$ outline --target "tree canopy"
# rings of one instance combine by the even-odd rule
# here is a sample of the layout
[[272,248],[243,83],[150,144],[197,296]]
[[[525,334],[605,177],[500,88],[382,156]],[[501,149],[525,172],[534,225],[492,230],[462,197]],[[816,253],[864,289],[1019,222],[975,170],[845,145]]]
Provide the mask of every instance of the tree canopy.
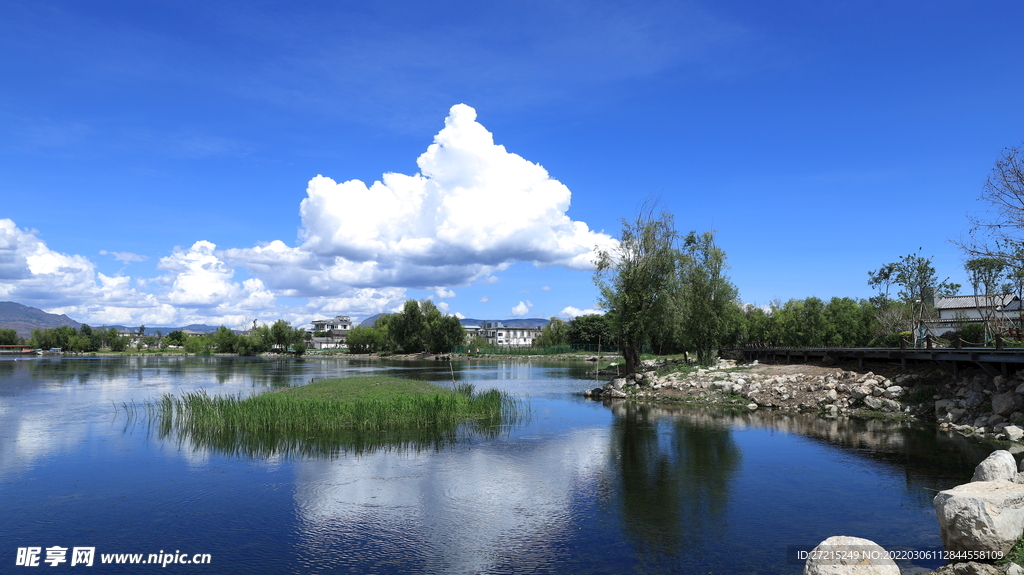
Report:
[[696,353],[698,363],[709,364],[716,359],[719,346],[738,332],[742,318],[736,303],[737,291],[725,274],[725,253],[714,243],[714,234],[691,232],[680,241],[671,214],[664,210],[656,216],[653,204],[645,204],[634,221],[624,221],[619,245],[611,251],[599,251],[595,278],[601,297],[600,305],[608,311],[606,318],[612,334],[623,354],[627,371],[634,371],[638,368],[643,347],[648,344],[658,353],[686,350]]

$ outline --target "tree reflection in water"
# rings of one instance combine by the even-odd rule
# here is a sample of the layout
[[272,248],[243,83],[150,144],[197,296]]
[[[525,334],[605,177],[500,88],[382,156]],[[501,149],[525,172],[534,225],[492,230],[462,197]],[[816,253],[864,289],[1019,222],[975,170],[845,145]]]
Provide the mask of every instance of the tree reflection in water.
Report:
[[621,402],[613,407],[615,419],[612,425],[611,442],[615,479],[620,485],[607,493],[618,493],[626,535],[636,546],[638,560],[645,571],[657,571],[675,564],[681,553],[695,551],[719,540],[715,533],[724,533],[730,493],[730,482],[740,467],[741,453],[733,439],[728,425],[710,418],[700,419],[673,417],[659,407]]

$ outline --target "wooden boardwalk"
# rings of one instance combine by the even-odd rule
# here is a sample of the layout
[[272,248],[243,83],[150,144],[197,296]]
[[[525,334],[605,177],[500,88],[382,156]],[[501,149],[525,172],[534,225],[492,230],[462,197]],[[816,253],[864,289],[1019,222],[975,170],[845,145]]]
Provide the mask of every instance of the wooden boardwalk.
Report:
[[1020,369],[1024,369],[1024,348],[997,349],[980,347],[973,348],[808,348],[773,347],[751,347],[740,349],[747,361],[768,361],[789,363],[815,361],[847,361],[856,360],[862,369],[866,361],[900,362],[902,367],[906,368],[908,363],[934,362],[947,370],[957,377],[961,369],[979,367],[991,375],[1007,375]]

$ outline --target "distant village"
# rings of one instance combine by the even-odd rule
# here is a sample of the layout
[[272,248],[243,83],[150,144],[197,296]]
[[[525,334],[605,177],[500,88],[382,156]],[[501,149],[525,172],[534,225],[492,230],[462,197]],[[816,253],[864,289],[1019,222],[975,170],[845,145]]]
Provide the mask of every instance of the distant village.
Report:
[[[478,337],[486,340],[489,346],[508,347],[532,347],[535,341],[541,332],[541,328],[513,327],[506,326],[500,321],[481,321],[480,325],[470,324],[463,324],[467,343]],[[329,319],[312,320],[312,327],[313,338],[308,341],[308,348],[312,350],[341,349],[346,348],[346,336],[353,326],[350,316],[339,316]]]

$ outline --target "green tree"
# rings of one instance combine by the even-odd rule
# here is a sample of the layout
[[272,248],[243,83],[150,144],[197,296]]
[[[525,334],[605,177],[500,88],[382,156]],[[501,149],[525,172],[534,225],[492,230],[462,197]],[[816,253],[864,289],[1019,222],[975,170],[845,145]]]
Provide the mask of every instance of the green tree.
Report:
[[424,319],[418,300],[407,300],[404,305],[402,313],[397,316],[388,327],[392,332],[398,350],[404,353],[414,353],[423,351],[425,346],[424,336],[425,332]]
[[375,353],[383,350],[385,334],[384,329],[373,326],[354,326],[348,333],[346,337],[346,342],[350,353],[362,354]]
[[598,345],[613,346],[614,342],[607,319],[603,314],[588,314],[575,317],[569,321],[566,336],[570,344]]
[[1000,282],[1004,279],[1004,271],[1007,266],[1007,262],[1004,258],[988,257],[980,257],[965,261],[965,268],[974,293],[974,298],[977,310],[984,323],[984,336],[986,342],[990,338],[992,326],[991,324],[995,317],[995,306],[997,302],[993,299],[1001,290]]
[[442,313],[431,300],[425,300],[418,302],[421,319],[419,323],[421,331],[419,337],[425,350],[437,353],[438,346],[441,342],[437,339],[441,335],[439,329],[441,321],[444,316]]
[[[918,328],[925,320],[934,316],[934,298],[955,295],[961,286],[946,279],[940,282],[931,263],[931,258],[922,257],[919,253],[902,256],[898,262],[886,264],[874,272],[869,272],[869,285],[875,287],[896,285],[901,288],[898,294],[901,302],[909,308],[910,321],[913,327],[915,343],[919,335]],[[879,318],[880,323],[884,324],[883,318]],[[884,311],[888,306],[879,308]]]
[[73,327],[67,326],[60,326],[55,328],[37,329],[33,330],[29,344],[33,347],[44,349],[51,349],[58,348],[71,350],[71,340],[79,334]]
[[385,352],[389,352],[396,351],[400,349],[395,335],[396,331],[395,326],[401,319],[401,314],[389,314],[380,316],[375,321],[373,327],[381,331],[383,341],[380,351]]
[[745,328],[745,341],[755,343],[774,345],[782,343],[778,330],[774,308],[765,309],[748,303],[743,309]]
[[737,290],[725,274],[725,253],[715,244],[712,232],[700,234],[691,231],[683,241],[683,249],[680,266],[681,289],[677,292],[678,308],[681,312],[681,328],[679,332],[687,349],[691,349],[696,353],[698,364],[709,365],[716,360],[719,347],[731,332],[735,331],[739,318],[731,308],[736,307]]
[[171,332],[167,335],[165,339],[170,345],[179,346],[184,346],[187,336],[182,330],[176,330]]
[[457,346],[464,345],[466,338],[466,332],[457,316],[451,315],[445,315],[435,319],[429,323],[428,334],[428,339],[431,351],[435,353],[449,353]]
[[0,345],[16,345],[20,343],[20,339],[18,336],[16,331],[12,329],[0,329]]
[[270,328],[270,344],[275,348],[283,350],[288,350],[295,339],[295,331],[288,322],[282,319],[278,319]]
[[232,351],[238,355],[243,356],[249,356],[258,355],[269,349],[267,345],[266,340],[258,335],[238,335],[233,339],[232,346]]
[[624,357],[626,372],[635,372],[639,366],[642,349],[664,318],[658,313],[673,296],[671,292],[679,255],[676,245],[677,236],[671,214],[663,211],[656,218],[652,204],[645,204],[632,223],[624,219],[620,240],[617,246],[610,251],[600,250],[598,254],[594,279],[600,293],[602,307],[609,311],[609,321]]
[[194,354],[207,354],[212,350],[213,346],[212,336],[207,335],[192,335],[187,337],[184,344],[184,348],[187,353]]
[[834,347],[863,347],[869,345],[876,330],[874,309],[870,302],[862,300],[859,302],[850,298],[843,298],[833,297],[827,304],[825,309],[826,323],[828,330],[825,344]]
[[534,343],[535,347],[550,347],[564,345],[568,344],[568,324],[556,317],[552,316],[544,327]]
[[109,328],[105,333],[103,339],[106,346],[113,352],[122,352],[126,350],[128,343],[128,338],[123,336],[114,328]]
[[238,336],[236,333],[224,326],[220,326],[216,332],[212,335],[211,339],[212,347],[219,353],[236,353],[235,346]]
[[890,301],[889,294],[890,287],[895,282],[897,274],[897,263],[887,263],[877,270],[868,272],[869,276],[868,285],[879,290],[879,295],[872,299],[878,306],[883,308],[887,307]]

